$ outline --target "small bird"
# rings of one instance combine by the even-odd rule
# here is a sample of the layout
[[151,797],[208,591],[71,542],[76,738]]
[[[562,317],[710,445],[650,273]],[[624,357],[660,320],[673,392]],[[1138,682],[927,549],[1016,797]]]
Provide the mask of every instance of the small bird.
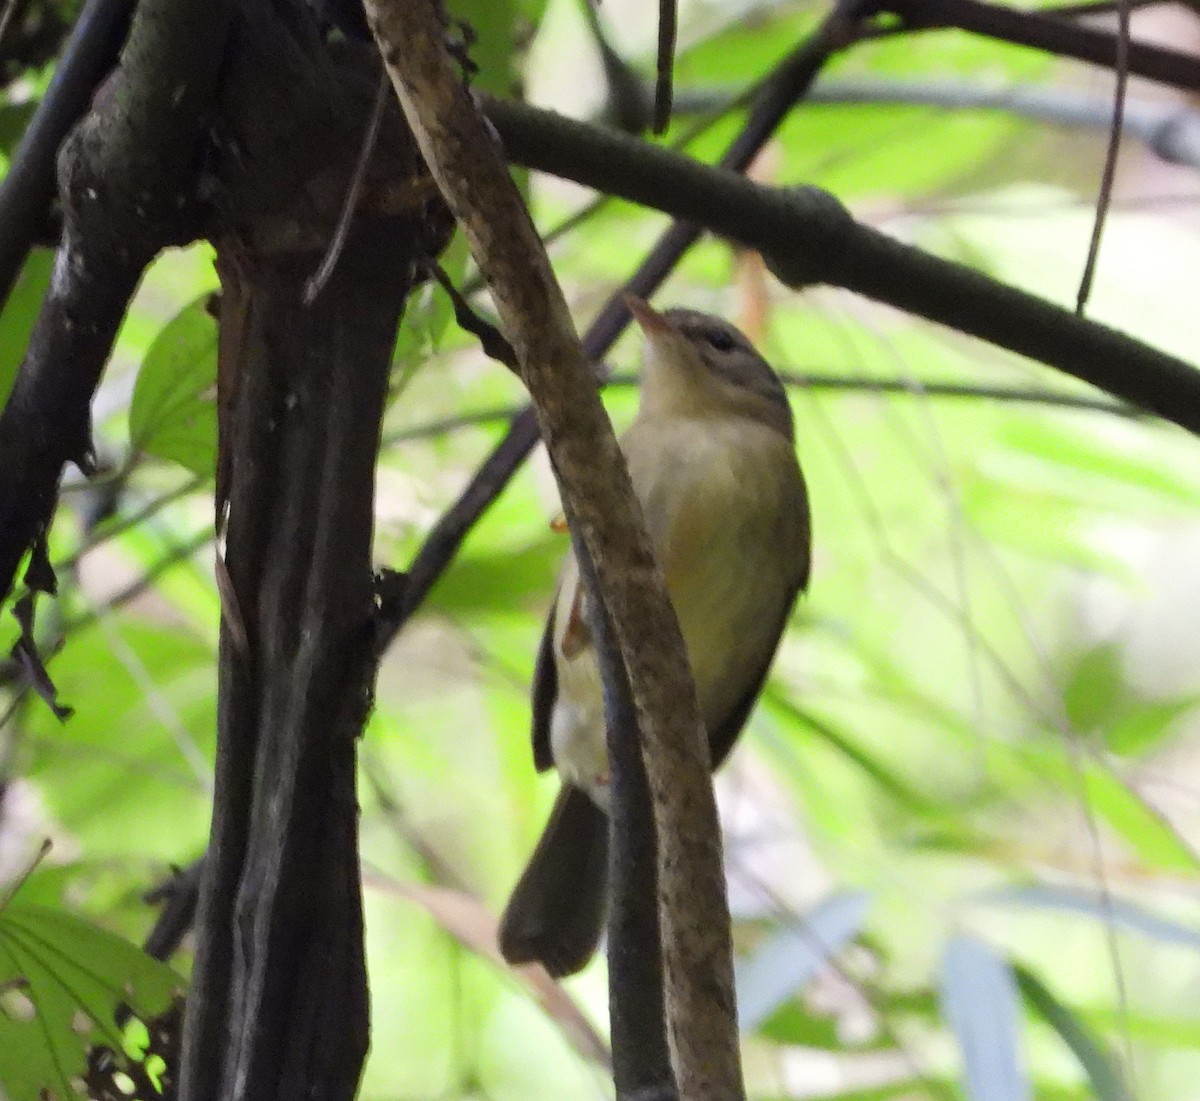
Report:
[[[796,456],[792,414],[781,381],[743,333],[731,324],[701,312],[677,308],[660,313],[638,298],[626,300],[646,339],[639,411],[620,443],[682,631],[715,769],[728,755],[759,694],[796,598],[809,579],[810,519],[805,486]],[[537,658],[532,691],[533,761],[540,772],[555,765],[563,782],[548,824],[502,915],[499,937],[501,952],[510,963],[541,962],[553,976],[569,975],[584,967],[599,945],[607,909],[608,759],[600,674],[588,626],[584,591],[574,554],[568,554]]]

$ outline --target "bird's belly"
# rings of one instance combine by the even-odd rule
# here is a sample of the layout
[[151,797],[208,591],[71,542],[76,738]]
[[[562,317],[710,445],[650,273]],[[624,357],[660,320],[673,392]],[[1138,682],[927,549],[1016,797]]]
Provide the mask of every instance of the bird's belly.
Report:
[[[806,516],[803,510],[803,491],[793,467],[757,463],[744,453],[744,429],[728,438],[714,432],[701,448],[692,447],[689,465],[675,468],[671,477],[635,486],[649,517],[669,517],[666,527],[650,525],[683,635],[696,687],[701,718],[710,733],[724,723],[748,691],[755,687],[774,650],[782,623],[807,566]],[[554,762],[564,779],[583,787],[600,806],[608,807],[608,765],[602,690],[593,648],[589,645],[571,657],[557,651],[558,696],[550,720],[550,741]]]
[[550,720],[550,741],[554,763],[563,780],[581,787],[602,807],[608,807],[608,766],[606,730],[601,680],[593,649],[588,647],[572,658],[559,657],[557,668],[559,689]]

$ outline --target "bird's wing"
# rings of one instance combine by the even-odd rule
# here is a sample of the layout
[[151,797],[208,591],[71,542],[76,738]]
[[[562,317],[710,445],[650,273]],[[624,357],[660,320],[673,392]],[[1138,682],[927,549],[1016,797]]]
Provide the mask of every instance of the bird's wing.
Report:
[[787,602],[774,631],[774,639],[762,663],[748,683],[747,689],[734,705],[726,717],[709,732],[711,764],[714,771],[721,765],[732,749],[758,698],[771,666],[785,627],[790,617],[798,591]]
[[535,663],[532,687],[532,742],[535,767],[539,771],[546,771],[554,764],[550,736],[550,722],[558,692],[557,673],[553,652],[555,623],[558,596],[556,591],[547,619]]

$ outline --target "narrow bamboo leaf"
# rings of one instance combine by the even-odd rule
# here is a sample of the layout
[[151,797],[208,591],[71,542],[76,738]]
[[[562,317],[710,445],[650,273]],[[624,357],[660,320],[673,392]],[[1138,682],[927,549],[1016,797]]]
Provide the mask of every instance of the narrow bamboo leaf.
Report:
[[[1188,839],[1156,808],[1120,776],[1109,761],[1095,758],[1083,762],[1082,769],[1086,784],[1087,800],[1093,813],[1122,837],[1148,869],[1189,874],[1200,870],[1200,857]],[[1019,752],[1025,765],[1043,783],[1059,784],[1065,790],[1079,790],[1078,770],[1058,744],[1031,742],[1021,745]]]
[[1101,896],[1067,888],[1035,884],[1001,888],[975,896],[976,900],[987,904],[1016,905],[1053,910],[1080,915],[1140,933],[1158,941],[1200,951],[1200,931],[1177,923],[1118,898],[1105,899]]
[[1119,1068],[1110,1054],[1084,1023],[1069,1008],[1059,1001],[1039,979],[1029,971],[1018,966],[1014,970],[1018,985],[1025,999],[1048,1024],[1055,1030],[1075,1055],[1088,1078],[1099,1101],[1133,1101]]
[[1105,734],[1108,747],[1115,753],[1126,756],[1133,756],[1150,750],[1176,730],[1178,721],[1190,711],[1200,705],[1200,696],[1190,693],[1172,699],[1153,701],[1144,701],[1120,716],[1110,725]]
[[744,1032],[753,1032],[782,1004],[799,993],[812,979],[862,928],[871,898],[864,891],[848,891],[831,896],[807,914],[786,920],[751,957],[738,965],[736,973],[740,1026]]
[[939,816],[939,809],[903,778],[883,764],[834,724],[794,704],[780,689],[768,688],[763,700],[785,720],[809,731],[811,735],[825,742],[864,772],[884,791],[917,814]]
[[971,1101],[1031,1101],[1031,1093],[1021,1054],[1019,1041],[1020,1005],[1017,985],[1010,965],[982,942],[968,936],[957,936],[948,943],[943,957],[941,991],[943,1012],[955,1034],[962,1053],[966,1090]]

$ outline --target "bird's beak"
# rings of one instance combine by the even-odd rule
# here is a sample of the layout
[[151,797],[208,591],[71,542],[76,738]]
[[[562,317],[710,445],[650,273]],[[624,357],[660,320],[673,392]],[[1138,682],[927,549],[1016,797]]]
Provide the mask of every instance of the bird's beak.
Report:
[[663,339],[668,334],[677,334],[678,330],[660,313],[653,308],[644,300],[632,295],[625,295],[624,300],[633,317],[643,331],[647,338],[653,342]]
[[633,317],[643,331],[646,342],[646,354],[643,365],[653,374],[664,370],[673,378],[692,378],[697,374],[700,364],[692,343],[674,323],[643,300],[631,295],[626,295],[624,300]]

